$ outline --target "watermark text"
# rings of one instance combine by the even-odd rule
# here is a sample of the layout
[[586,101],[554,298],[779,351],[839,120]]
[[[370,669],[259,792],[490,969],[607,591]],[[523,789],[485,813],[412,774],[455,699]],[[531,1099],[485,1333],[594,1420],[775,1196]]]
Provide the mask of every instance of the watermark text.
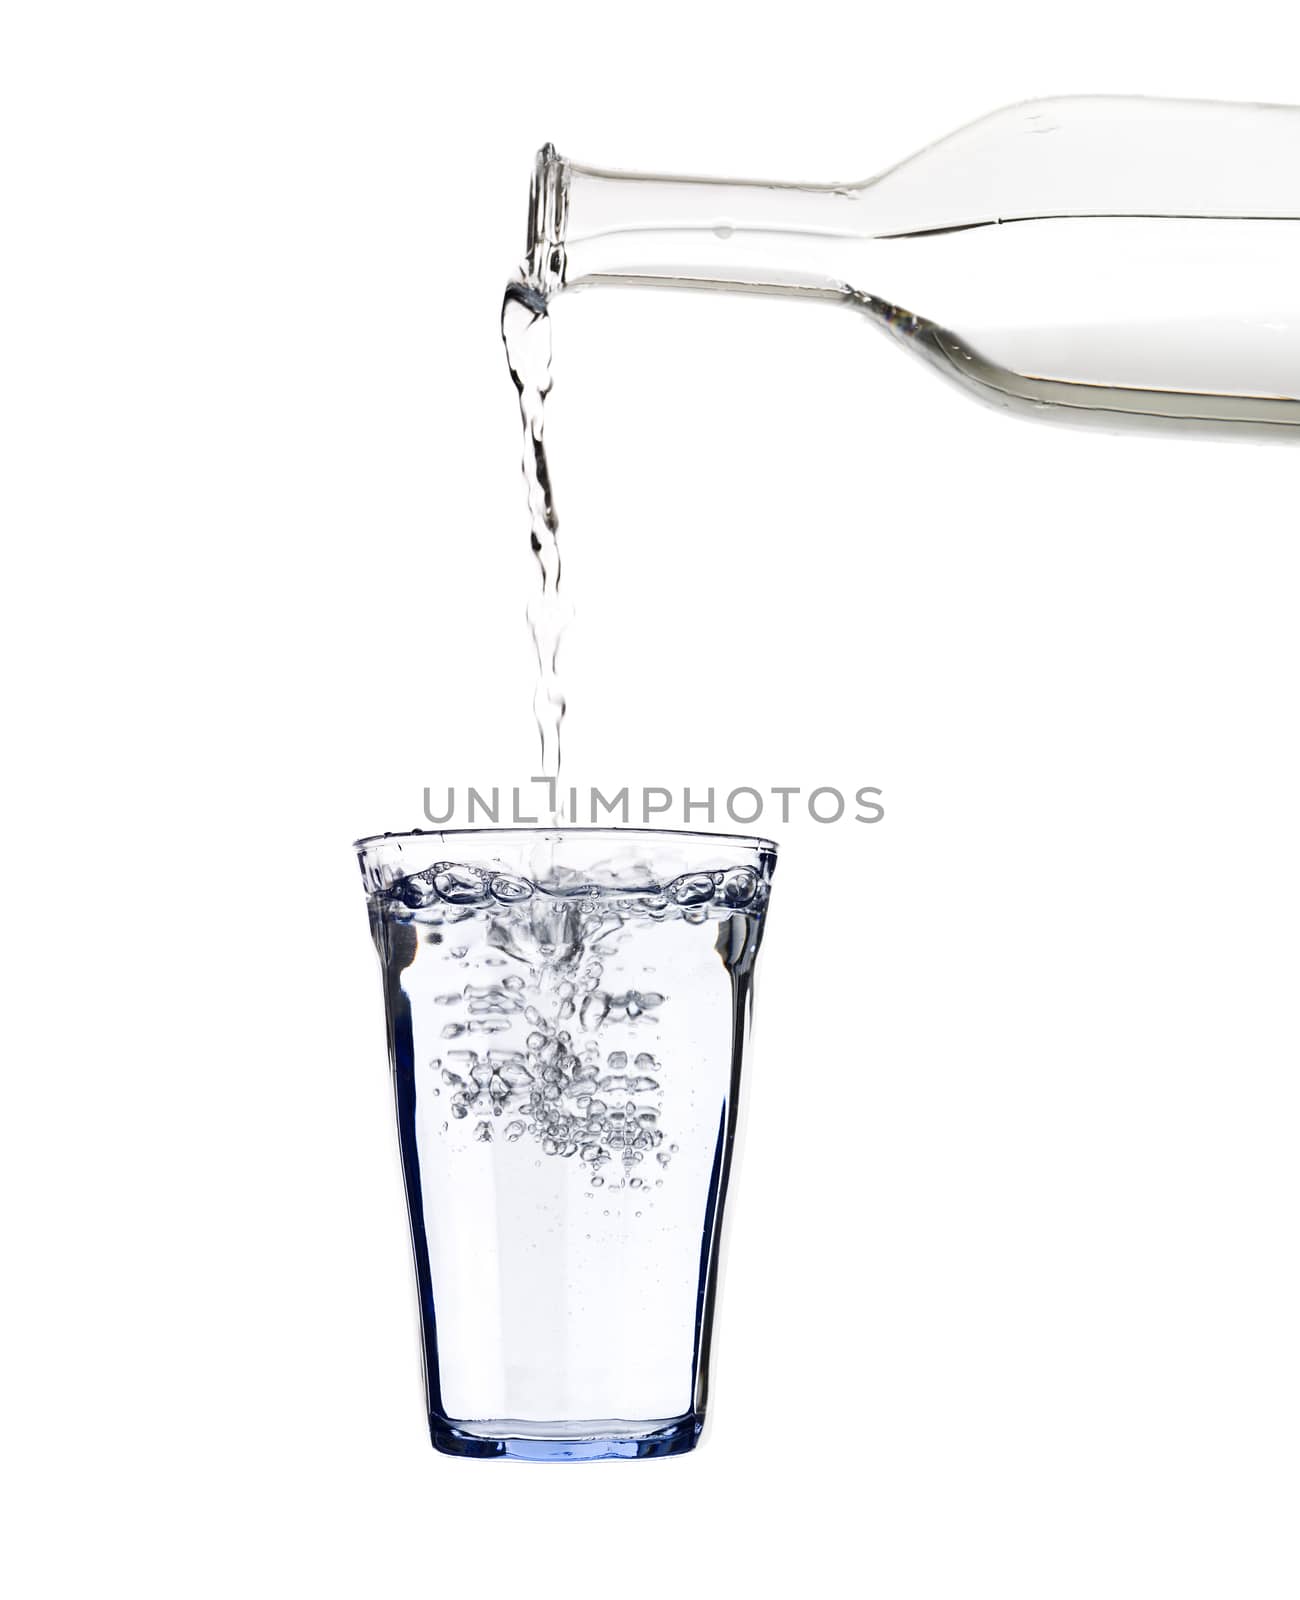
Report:
[[561,786],[555,778],[531,777],[527,786],[476,788],[424,788],[422,813],[429,824],[439,827],[457,823],[476,825],[546,826],[557,816],[574,826],[659,826],[678,819],[688,826],[733,826],[744,828],[790,822],[804,816],[821,825],[847,822],[868,825],[884,820],[883,789],[872,784],[846,790],[834,785],[801,785],[676,788],[651,785],[604,790],[598,787]]

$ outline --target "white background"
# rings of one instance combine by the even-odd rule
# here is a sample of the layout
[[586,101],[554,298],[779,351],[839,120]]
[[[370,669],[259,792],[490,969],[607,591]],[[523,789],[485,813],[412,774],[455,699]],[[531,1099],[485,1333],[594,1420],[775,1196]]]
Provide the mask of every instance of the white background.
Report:
[[979,409],[858,321],[822,307],[630,291],[578,295],[557,310],[552,450],[576,620],[564,654],[575,783],[882,785],[882,824],[775,827],[782,849],[761,992],[709,1438],[692,1458],[567,1469],[452,1462],[428,1449],[377,981],[349,839],[418,822],[423,785],[516,783],[535,770],[517,412],[496,339],[500,287],[520,254],[531,155],[545,139],[593,164],[818,180],[863,178],[988,109],[1035,94],[1107,91],[1298,101],[1295,22],[1283,5],[570,6],[235,3],[11,6],[0,51],[8,907],[3,1114],[5,1586],[14,1595],[698,1594],[718,1583],[905,1597],[1294,1596],[1300,1583],[1296,783],[1299,556],[1294,452],[1037,428]]

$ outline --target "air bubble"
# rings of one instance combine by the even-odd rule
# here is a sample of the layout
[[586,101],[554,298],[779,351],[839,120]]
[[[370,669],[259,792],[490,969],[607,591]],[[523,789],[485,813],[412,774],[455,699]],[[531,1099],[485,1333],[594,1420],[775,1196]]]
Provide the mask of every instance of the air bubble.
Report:
[[441,898],[454,904],[466,904],[484,898],[486,887],[483,875],[474,868],[451,865],[434,874],[433,886]]
[[579,1019],[582,1028],[590,1031],[600,1026],[606,1019],[610,1010],[610,996],[604,992],[598,990],[586,995],[581,1004]]
[[712,878],[706,874],[683,875],[669,886],[669,894],[672,900],[680,906],[694,906],[706,903],[713,898],[714,886]]
[[420,909],[433,903],[437,898],[435,886],[426,872],[404,878],[392,891],[403,904],[412,909]]
[[512,904],[529,898],[534,893],[534,887],[528,880],[505,874],[497,874],[491,879],[489,889],[494,898],[506,904]]

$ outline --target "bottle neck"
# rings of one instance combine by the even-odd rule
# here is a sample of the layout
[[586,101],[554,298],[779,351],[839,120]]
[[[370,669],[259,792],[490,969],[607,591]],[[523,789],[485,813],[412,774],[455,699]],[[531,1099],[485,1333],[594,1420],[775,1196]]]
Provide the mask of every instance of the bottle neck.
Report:
[[868,236],[862,188],[723,181],[610,172],[582,167],[560,158],[549,145],[538,156],[533,185],[526,272],[548,293],[585,284],[608,282],[704,287],[845,299],[851,296],[844,269]]

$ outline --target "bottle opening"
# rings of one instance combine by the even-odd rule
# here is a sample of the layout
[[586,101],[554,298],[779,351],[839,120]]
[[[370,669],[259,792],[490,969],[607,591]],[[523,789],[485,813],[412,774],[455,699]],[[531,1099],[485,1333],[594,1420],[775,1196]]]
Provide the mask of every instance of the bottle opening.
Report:
[[530,194],[527,246],[524,268],[528,281],[548,292],[563,286],[565,275],[564,241],[569,170],[569,163],[559,156],[554,146],[548,143],[537,153]]

